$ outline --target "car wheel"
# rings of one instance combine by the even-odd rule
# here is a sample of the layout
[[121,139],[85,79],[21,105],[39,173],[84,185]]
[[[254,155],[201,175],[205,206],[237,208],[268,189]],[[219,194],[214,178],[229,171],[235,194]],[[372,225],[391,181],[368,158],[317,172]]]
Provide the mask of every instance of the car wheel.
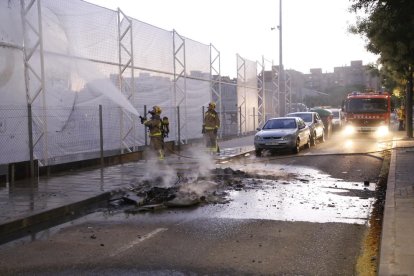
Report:
[[262,149],[255,149],[255,154],[257,157],[261,157],[262,153]]
[[294,146],[292,150],[294,154],[295,153],[299,153],[300,149],[300,142],[299,137],[296,141],[296,145]]
[[319,137],[319,141],[323,143],[324,141],[325,143],[325,135],[323,131],[322,134],[320,138]]
[[311,134],[308,138],[307,143],[306,142],[305,146],[308,150],[311,146]]
[[313,135],[311,135],[310,142],[311,146],[315,146],[316,144],[316,133],[313,133]]

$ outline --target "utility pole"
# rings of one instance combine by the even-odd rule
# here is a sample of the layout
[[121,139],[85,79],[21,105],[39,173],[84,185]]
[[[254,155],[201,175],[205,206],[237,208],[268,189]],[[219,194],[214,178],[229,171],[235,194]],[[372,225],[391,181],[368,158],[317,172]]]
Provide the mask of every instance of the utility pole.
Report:
[[282,0],[279,0],[279,27],[278,25],[279,33],[279,67],[280,67],[282,71],[283,69],[282,50]]
[[283,63],[283,55],[282,34],[282,0],[279,0],[279,24],[278,28],[279,32],[279,75],[278,79],[279,93],[279,111],[280,115],[284,116],[286,113],[286,96],[285,77]]

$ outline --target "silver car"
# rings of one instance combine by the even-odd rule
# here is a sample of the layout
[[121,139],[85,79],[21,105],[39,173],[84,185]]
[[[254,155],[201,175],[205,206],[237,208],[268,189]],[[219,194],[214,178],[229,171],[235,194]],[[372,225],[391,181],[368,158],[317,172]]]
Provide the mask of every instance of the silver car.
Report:
[[311,133],[309,128],[301,118],[297,117],[280,117],[269,119],[264,125],[262,129],[258,128],[254,139],[254,143],[256,156],[261,156],[262,151],[266,149],[272,150],[281,149],[291,149],[294,153],[298,153],[303,146],[310,148]]
[[324,130],[324,124],[321,118],[317,112],[293,112],[295,113],[290,113],[285,116],[298,117],[299,117],[303,119],[310,129],[311,133],[311,144],[313,147],[316,143],[316,140],[320,140],[318,141],[323,142],[325,141]]

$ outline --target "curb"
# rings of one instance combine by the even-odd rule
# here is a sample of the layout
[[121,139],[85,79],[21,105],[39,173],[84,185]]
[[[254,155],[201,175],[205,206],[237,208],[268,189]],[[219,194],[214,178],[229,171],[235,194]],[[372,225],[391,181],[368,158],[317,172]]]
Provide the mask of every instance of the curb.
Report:
[[393,149],[391,153],[391,159],[389,172],[387,182],[387,186],[383,220],[381,239],[380,248],[380,259],[378,267],[378,275],[390,275],[391,270],[391,264],[395,263],[395,254],[394,250],[395,244],[395,203],[394,196],[395,192],[396,176],[395,165],[396,167],[396,155],[395,142],[393,142]]
[[215,161],[218,162],[227,161],[232,159],[236,159],[242,157],[247,154],[251,154],[254,153],[254,150],[250,150],[252,151],[247,151],[239,153],[234,155],[224,157],[220,158],[222,157],[215,158]]
[[80,217],[100,206],[110,198],[111,192],[109,191],[93,197],[52,209],[8,222],[0,225],[0,245],[14,240],[43,230]]

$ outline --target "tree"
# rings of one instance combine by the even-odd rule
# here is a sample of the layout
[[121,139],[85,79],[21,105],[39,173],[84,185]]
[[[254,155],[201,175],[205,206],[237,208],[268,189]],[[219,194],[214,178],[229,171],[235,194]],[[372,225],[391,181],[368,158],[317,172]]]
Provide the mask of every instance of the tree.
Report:
[[367,50],[380,56],[379,62],[388,71],[392,72],[395,81],[406,87],[406,94],[405,101],[407,116],[406,124],[407,136],[413,138],[412,119],[412,105],[413,83],[414,61],[414,1],[410,0],[352,0],[351,11],[357,14],[362,11],[366,13],[367,17],[361,17],[357,20],[356,25],[351,27],[351,32],[362,35],[367,38]]

